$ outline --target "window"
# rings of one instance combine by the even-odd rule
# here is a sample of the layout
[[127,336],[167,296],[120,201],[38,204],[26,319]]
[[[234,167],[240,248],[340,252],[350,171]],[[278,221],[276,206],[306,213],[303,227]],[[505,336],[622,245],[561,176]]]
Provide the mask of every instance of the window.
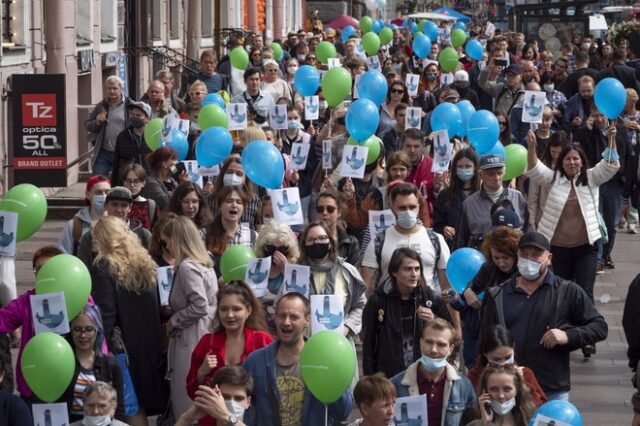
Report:
[[213,38],[214,18],[214,11],[213,2],[208,0],[202,0],[202,38]]
[[101,43],[111,43],[117,40],[117,17],[116,0],[101,0],[101,11],[100,15],[101,23]]
[[181,11],[182,9],[181,0],[170,0],[169,7],[170,23],[169,29],[170,39],[174,40],[176,39],[180,39],[181,25],[180,26],[181,18]]
[[92,42],[92,5],[93,1],[76,1],[76,46],[89,46]]
[[162,15],[161,6],[162,0],[150,0],[151,23],[150,28],[151,31],[150,36],[150,41],[157,41],[162,39],[162,34],[161,25]]
[[25,10],[24,0],[2,0],[1,20],[2,38],[2,50],[20,49],[24,49],[26,45],[25,40],[25,17],[24,8]]

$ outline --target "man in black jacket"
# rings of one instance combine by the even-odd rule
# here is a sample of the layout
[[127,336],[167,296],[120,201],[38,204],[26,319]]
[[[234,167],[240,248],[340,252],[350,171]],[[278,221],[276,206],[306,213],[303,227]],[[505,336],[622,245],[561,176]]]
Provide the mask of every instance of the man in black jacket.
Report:
[[122,186],[122,180],[126,177],[121,175],[122,170],[128,165],[135,163],[143,165],[148,171],[149,167],[145,157],[152,151],[147,145],[144,138],[144,129],[151,117],[151,109],[149,105],[143,102],[132,102],[128,106],[129,126],[118,134],[113,155],[113,168],[111,178],[112,186]]
[[531,368],[549,400],[560,399],[567,400],[570,387],[570,373],[569,356],[571,351],[581,348],[586,349],[585,355],[595,353],[595,343],[607,338],[608,326],[587,295],[576,283],[562,279],[554,275],[549,269],[551,262],[550,244],[545,236],[537,232],[533,231],[523,234],[518,245],[518,274],[504,283],[489,290],[489,297],[484,297],[482,330],[497,323],[507,327],[513,335],[515,343],[515,355],[517,364]]
[[597,82],[605,78],[615,78],[620,81],[625,88],[633,89],[640,92],[640,86],[636,78],[636,70],[630,66],[625,65],[626,57],[624,50],[618,49],[613,52],[612,57],[613,65],[603,69],[598,73]]
[[628,364],[634,374],[632,377],[632,383],[636,390],[631,400],[634,412],[633,425],[640,424],[640,391],[638,391],[638,382],[637,371],[640,360],[640,274],[632,282],[629,287],[625,302],[622,323],[626,339],[629,345],[627,350]]

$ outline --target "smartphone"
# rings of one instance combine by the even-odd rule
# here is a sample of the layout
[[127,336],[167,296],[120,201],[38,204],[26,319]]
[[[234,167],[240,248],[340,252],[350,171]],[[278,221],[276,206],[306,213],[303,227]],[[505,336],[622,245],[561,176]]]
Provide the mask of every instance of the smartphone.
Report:
[[186,168],[184,164],[185,163],[180,162],[170,168],[172,175],[177,176],[178,176],[184,172],[186,172]]
[[496,66],[501,66],[506,67],[507,65],[507,60],[503,59],[497,59],[493,61]]
[[488,416],[490,416],[492,415],[492,411],[490,402],[488,401],[487,401],[483,404],[483,408]]

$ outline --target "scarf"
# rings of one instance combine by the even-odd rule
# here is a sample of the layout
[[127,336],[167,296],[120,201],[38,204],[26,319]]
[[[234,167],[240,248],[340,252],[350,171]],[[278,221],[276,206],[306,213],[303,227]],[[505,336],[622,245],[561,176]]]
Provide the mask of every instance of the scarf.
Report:
[[[337,259],[333,261],[327,260],[321,263],[315,264],[310,261],[310,266],[311,272],[310,281],[315,294],[334,294],[335,288],[335,279],[339,263]],[[326,273],[325,281],[322,293],[318,293],[316,284],[314,280],[313,272],[322,272]]]

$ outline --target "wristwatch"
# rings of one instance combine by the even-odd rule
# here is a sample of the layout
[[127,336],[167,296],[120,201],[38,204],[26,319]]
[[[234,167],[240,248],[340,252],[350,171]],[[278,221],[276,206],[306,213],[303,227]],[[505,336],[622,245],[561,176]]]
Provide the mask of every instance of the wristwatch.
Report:
[[237,416],[234,414],[230,414],[227,420],[226,425],[227,426],[233,426],[237,424],[239,420]]

